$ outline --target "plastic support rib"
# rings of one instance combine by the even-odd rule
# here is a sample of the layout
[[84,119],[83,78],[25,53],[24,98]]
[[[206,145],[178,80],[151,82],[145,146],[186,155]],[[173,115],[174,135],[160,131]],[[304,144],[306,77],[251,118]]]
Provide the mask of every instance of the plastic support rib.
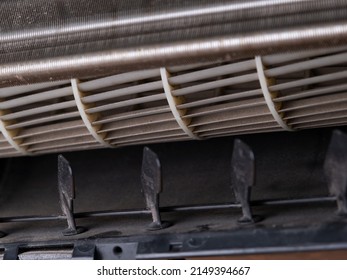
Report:
[[192,130],[188,127],[190,120],[191,119],[187,119],[183,120],[181,116],[185,114],[185,110],[178,110],[176,106],[182,103],[183,98],[181,97],[174,97],[172,94],[172,87],[169,82],[169,74],[166,68],[160,68],[160,72],[164,90],[169,106],[173,115],[181,129],[190,137],[193,139],[201,139],[196,135],[194,134]]
[[282,118],[282,117],[278,112],[276,107],[273,101],[274,94],[269,91],[268,84],[268,80],[264,72],[264,68],[261,57],[256,55],[255,59],[257,72],[260,84],[263,94],[264,98],[269,109],[273,117],[280,126],[285,130],[289,131],[293,131],[293,129],[286,124],[286,123]]
[[7,129],[4,121],[0,120],[0,130],[4,137],[13,148],[19,152],[24,155],[28,155],[31,153],[27,151],[23,148],[13,139],[13,137],[12,133],[8,130]]
[[86,107],[81,100],[82,94],[82,93],[79,89],[78,84],[78,80],[76,79],[72,79],[71,82],[72,89],[76,104],[77,107],[81,117],[86,127],[92,136],[101,144],[107,147],[112,147],[112,145],[105,141],[102,136],[98,133],[96,128],[92,124],[92,120],[91,116],[87,114],[85,110],[87,109]]

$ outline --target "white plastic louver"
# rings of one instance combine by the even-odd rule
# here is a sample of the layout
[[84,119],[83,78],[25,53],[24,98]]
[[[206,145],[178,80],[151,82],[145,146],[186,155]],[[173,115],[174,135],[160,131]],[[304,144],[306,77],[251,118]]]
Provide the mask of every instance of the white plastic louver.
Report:
[[231,135],[312,128],[347,124],[347,47],[332,48],[286,54],[278,54],[233,61],[172,67],[124,73],[112,76],[82,81],[77,80],[53,82],[0,89],[0,126],[1,130],[0,145],[0,157],[9,157],[30,154],[37,154],[149,143],[201,139]]

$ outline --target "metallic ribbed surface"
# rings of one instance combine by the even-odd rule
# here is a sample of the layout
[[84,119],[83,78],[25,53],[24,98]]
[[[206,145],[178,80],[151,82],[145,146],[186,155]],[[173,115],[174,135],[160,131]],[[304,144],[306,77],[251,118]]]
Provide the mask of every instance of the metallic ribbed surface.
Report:
[[[60,46],[70,44],[86,43],[86,37],[91,41],[104,40],[123,37],[130,37],[138,35],[157,34],[175,30],[167,40],[182,39],[184,30],[189,30],[197,27],[202,30],[201,35],[208,34],[208,30],[202,27],[220,26],[215,31],[223,32],[223,26],[234,23],[232,32],[246,33],[271,28],[274,21],[281,27],[328,21],[343,20],[347,2],[340,0],[268,0],[246,1],[224,0],[210,1],[204,0],[194,1],[178,0],[164,1],[132,0],[122,1],[116,0],[48,1],[13,0],[15,1],[1,1],[1,20],[2,31],[0,38],[1,45],[0,49],[3,53]],[[326,13],[324,17],[316,17],[320,13]],[[141,39],[141,44],[145,44],[144,39]],[[195,34],[188,34],[190,38]],[[140,40],[139,36],[134,42]]]
[[276,52],[306,48],[316,48],[347,43],[347,0],[249,0],[245,1],[225,0],[210,1],[176,0],[151,1],[145,0],[59,0],[45,1],[15,0],[0,2],[0,25],[1,29],[0,40],[0,85],[4,86],[74,78],[89,78],[133,70],[206,61],[223,60],[238,57],[244,57]]

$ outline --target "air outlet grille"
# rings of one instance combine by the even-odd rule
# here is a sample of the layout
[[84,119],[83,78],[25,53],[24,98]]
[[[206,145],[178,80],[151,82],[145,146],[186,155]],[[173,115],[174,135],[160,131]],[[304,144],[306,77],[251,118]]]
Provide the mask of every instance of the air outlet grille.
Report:
[[0,157],[9,157],[27,154],[37,154],[129,145],[198,139],[253,133],[304,129],[347,124],[347,47],[341,47],[284,54],[278,54],[240,60],[179,66],[123,73],[112,76],[86,80],[71,80],[5,88],[0,89],[0,110],[1,116]]

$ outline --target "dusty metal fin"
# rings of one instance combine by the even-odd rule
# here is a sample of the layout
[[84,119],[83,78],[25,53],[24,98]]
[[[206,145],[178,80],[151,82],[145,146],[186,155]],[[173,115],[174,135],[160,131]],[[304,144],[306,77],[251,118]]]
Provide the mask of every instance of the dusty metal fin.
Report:
[[161,218],[159,208],[159,195],[162,191],[162,186],[161,165],[158,156],[152,150],[147,147],[145,147],[143,151],[143,156],[141,176],[142,188],[143,193],[145,198],[146,206],[151,212],[153,221],[148,227],[148,230],[158,230],[166,228],[171,225],[170,223],[161,221]]
[[234,140],[234,145],[231,163],[231,184],[235,194],[237,201],[241,204],[243,216],[239,219],[238,223],[254,223],[255,220],[252,214],[250,203],[251,189],[255,182],[255,161],[253,152],[251,148],[239,139]]
[[68,227],[62,232],[64,236],[69,236],[78,234],[86,230],[80,227],[76,227],[76,224],[73,211],[74,211],[73,202],[75,198],[75,192],[74,179],[71,166],[69,162],[60,154],[58,157],[58,187],[60,199],[60,205],[63,213],[66,217]]

